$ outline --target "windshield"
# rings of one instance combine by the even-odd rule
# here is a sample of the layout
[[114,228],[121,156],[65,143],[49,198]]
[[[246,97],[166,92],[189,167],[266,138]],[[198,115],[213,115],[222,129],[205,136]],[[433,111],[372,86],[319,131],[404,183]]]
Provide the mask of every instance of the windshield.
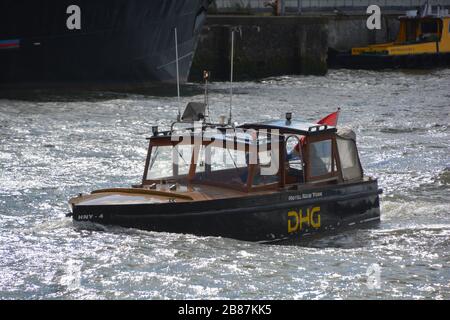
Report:
[[332,147],[331,140],[325,140],[323,141],[315,142],[310,144],[310,158],[311,172],[311,176],[321,176],[332,172]]
[[194,182],[208,182],[220,185],[229,185],[242,186],[246,185],[248,177],[248,152],[220,147],[212,145],[208,146],[202,146],[198,157],[196,174],[194,178]]
[[237,186],[244,187],[247,183],[249,171],[248,168],[249,156],[248,152],[225,148],[212,144],[208,146],[197,146],[189,144],[179,144],[173,147],[171,146],[158,146],[153,148],[149,163],[149,167],[146,178],[148,180],[182,179],[187,178],[190,172],[192,162],[196,165],[193,177],[193,182],[209,182],[213,184]]
[[260,186],[268,184],[276,184],[279,180],[279,158],[280,152],[271,149],[271,144],[264,135],[255,143],[255,136],[246,133],[238,135],[224,135],[219,133],[212,136],[207,140],[184,139],[173,147],[171,137],[155,139],[155,145],[151,146],[151,153],[145,178],[149,182],[156,183],[168,180],[179,183],[208,184],[208,185],[241,189],[246,189],[252,186]]
[[158,146],[153,149],[149,164],[149,168],[147,174],[147,180],[156,180],[164,178],[168,178],[173,176],[172,155],[172,146]]

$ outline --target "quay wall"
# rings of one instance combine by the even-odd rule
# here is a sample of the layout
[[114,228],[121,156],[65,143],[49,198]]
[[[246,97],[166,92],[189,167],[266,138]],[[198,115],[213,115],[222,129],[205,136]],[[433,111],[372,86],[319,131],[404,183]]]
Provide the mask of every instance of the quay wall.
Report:
[[206,69],[211,71],[212,78],[216,80],[228,80],[230,72],[231,28],[235,29],[235,45],[234,72],[236,80],[246,80],[286,74],[324,74],[328,71],[326,67],[327,51],[327,25],[324,19],[316,18],[278,17],[235,16],[209,16],[202,32],[191,71],[191,79],[196,81],[201,80],[202,70]]
[[379,43],[394,40],[398,30],[397,15],[382,15],[382,30],[368,30],[366,26],[367,15],[329,15],[307,16],[247,16],[209,15],[203,29],[193,62],[190,75],[190,81],[201,81],[203,69],[211,71],[212,80],[225,81],[230,78],[231,29],[235,29],[235,52],[234,77],[237,81],[242,80],[252,80],[274,76],[298,74],[311,75],[325,75],[328,70],[328,55],[330,51],[337,50],[341,51],[348,50],[354,46],[366,45],[370,43]]
[[368,15],[349,15],[347,16],[335,16],[327,18],[328,30],[327,40],[329,48],[341,51],[349,50],[353,47],[358,46],[364,46],[370,44],[388,42],[395,40],[399,29],[398,15],[382,15],[381,20],[381,30],[369,30],[366,25]]

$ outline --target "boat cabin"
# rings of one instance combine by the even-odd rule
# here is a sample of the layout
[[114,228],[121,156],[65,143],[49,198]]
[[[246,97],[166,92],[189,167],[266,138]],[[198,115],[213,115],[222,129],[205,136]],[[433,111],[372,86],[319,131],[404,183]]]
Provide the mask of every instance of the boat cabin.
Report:
[[400,18],[400,25],[399,32],[397,37],[396,44],[409,44],[427,42],[440,42],[444,38],[446,41],[450,33],[450,17],[415,17],[411,18],[406,16]]
[[286,120],[280,120],[245,124],[237,127],[225,126],[209,126],[202,123],[199,128],[191,127],[180,130],[161,132],[154,126],[153,136],[149,138],[149,148],[141,187],[145,188],[175,191],[188,191],[195,186],[204,188],[214,187],[242,192],[288,189],[299,189],[306,185],[317,184],[335,184],[347,181],[359,181],[364,177],[358,154],[355,134],[351,131],[338,132],[336,128],[293,120],[291,114],[287,114]]
[[403,55],[433,54],[450,53],[450,17],[447,11],[442,10],[438,7],[438,11],[435,15],[430,13],[424,14],[419,14],[415,11],[399,18],[400,25],[396,40],[394,42],[379,44],[375,44],[364,47],[352,48],[352,55],[373,54],[378,54],[394,56]]

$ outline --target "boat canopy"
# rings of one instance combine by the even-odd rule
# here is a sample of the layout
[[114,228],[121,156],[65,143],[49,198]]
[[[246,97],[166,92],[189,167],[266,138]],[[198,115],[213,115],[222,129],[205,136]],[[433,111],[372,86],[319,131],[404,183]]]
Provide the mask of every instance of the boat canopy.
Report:
[[356,133],[349,128],[340,128],[337,132],[336,139],[340,161],[342,173],[342,177],[344,181],[360,179],[363,177],[363,172],[358,153],[356,142]]
[[276,121],[271,121],[256,123],[250,123],[241,125],[239,128],[261,130],[259,129],[274,130],[279,130],[281,134],[293,134],[307,136],[312,136],[320,134],[328,133],[332,133],[336,132],[336,128],[330,126],[319,124],[315,124],[301,121],[297,120],[274,120]]
[[363,178],[363,173],[357,149],[355,132],[347,128],[340,129],[330,126],[299,121],[292,121],[288,115],[286,120],[281,120],[244,124],[235,128],[205,125],[198,129],[190,127],[180,131],[154,131],[154,135],[150,137],[148,155],[142,185],[152,185],[161,181],[173,181],[185,184],[207,184],[245,191],[291,187],[297,187],[306,183],[337,183],[345,181],[355,181]]

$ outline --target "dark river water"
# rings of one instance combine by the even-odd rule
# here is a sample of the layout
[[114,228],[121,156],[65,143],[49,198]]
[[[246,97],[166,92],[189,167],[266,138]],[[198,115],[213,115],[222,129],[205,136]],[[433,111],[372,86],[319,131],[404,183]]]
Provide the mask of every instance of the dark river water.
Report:
[[[339,125],[351,127],[356,131],[363,165],[367,174],[378,177],[384,192],[381,200],[382,221],[379,227],[367,230],[350,231],[316,241],[307,246],[262,245],[220,238],[147,232],[109,227],[103,231],[82,230],[73,226],[71,219],[64,216],[68,211],[67,199],[79,193],[106,187],[128,186],[141,181],[147,146],[145,138],[150,135],[152,124],[169,125],[177,114],[177,99],[137,95],[92,94],[60,97],[50,96],[35,100],[0,100],[0,299],[203,299],[349,299],[450,299],[450,69],[430,72],[401,72],[331,71],[327,77],[283,77],[235,84],[234,112],[236,122],[272,119],[289,111],[304,119],[314,121],[341,107],[342,112]],[[216,83],[211,86],[211,113],[218,115],[228,113],[228,83]],[[204,97],[199,93],[182,99],[184,104],[191,100],[201,101]]]

